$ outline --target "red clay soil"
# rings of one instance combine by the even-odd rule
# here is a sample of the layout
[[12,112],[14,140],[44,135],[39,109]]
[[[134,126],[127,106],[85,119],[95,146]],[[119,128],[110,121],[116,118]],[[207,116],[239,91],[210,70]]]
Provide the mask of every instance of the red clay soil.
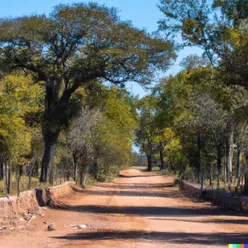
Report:
[[[172,187],[173,177],[159,176],[153,173],[146,173],[133,170],[128,170],[121,172],[125,177],[116,178],[112,183],[101,183],[82,191],[76,191],[68,198],[61,198],[58,202],[58,209],[47,209],[44,216],[39,216],[23,229],[10,231],[1,231],[0,236],[0,248],[69,248],[83,247],[104,248],[108,247],[117,248],[121,247],[126,248],[176,247],[185,248],[194,247],[198,248],[205,247],[227,247],[227,244],[248,243],[248,216],[244,214],[217,208],[206,202],[200,202],[192,198],[186,198],[177,188]],[[86,230],[68,226],[72,224],[87,224]],[[55,223],[56,231],[47,232],[47,224]]]

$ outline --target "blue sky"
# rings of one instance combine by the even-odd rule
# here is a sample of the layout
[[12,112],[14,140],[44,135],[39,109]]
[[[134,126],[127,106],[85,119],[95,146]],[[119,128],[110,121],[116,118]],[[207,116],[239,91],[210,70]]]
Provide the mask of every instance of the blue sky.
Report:
[[[162,14],[159,10],[157,6],[159,4],[159,0],[95,0],[94,2],[106,5],[110,7],[117,7],[121,16],[123,20],[131,20],[136,27],[142,28],[146,28],[150,32],[157,30],[157,21],[162,18]],[[48,14],[52,9],[56,5],[62,3],[66,4],[67,3],[79,2],[79,1],[67,0],[1,0],[0,11],[0,17],[13,17],[31,14],[40,14],[44,13]],[[178,58],[174,65],[164,74],[160,74],[162,78],[162,76],[171,74],[175,75],[180,69],[179,62],[185,57],[190,54],[196,53],[200,55],[201,50],[197,48],[186,48],[180,52]],[[135,95],[139,94],[141,97],[148,93],[135,83],[128,83],[127,86]],[[82,2],[89,2],[87,1],[81,1]]]

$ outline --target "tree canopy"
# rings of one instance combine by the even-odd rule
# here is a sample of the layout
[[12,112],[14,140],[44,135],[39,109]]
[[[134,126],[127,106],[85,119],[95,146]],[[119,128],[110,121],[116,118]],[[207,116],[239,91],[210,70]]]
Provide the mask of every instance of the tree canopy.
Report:
[[86,4],[81,3],[69,5],[57,5],[50,15],[34,15],[15,18],[3,18],[0,22],[0,65],[3,73],[15,70],[21,70],[32,75],[34,82],[43,84],[45,88],[45,109],[42,127],[45,144],[41,176],[40,181],[47,181],[48,167],[52,165],[57,140],[60,132],[67,126],[69,122],[77,113],[71,100],[74,93],[80,86],[86,86],[94,80],[109,81],[115,84],[123,84],[127,81],[135,81],[145,85],[152,81],[155,71],[167,69],[175,55],[172,43],[149,34],[132,26],[129,21],[121,21],[115,9],[92,3]]

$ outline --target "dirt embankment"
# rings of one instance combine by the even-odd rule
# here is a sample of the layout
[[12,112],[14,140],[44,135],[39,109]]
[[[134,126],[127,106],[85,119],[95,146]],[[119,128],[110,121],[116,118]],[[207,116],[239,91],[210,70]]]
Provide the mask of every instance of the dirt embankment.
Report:
[[75,183],[67,182],[63,184],[55,187],[47,188],[40,188],[27,191],[20,193],[19,197],[15,196],[11,196],[2,198],[0,198],[0,223],[4,224],[8,224],[17,219],[21,217],[24,217],[29,214],[34,214],[40,212],[40,207],[49,206],[55,206],[58,199],[69,195],[73,193],[73,187],[75,187]]
[[[203,194],[202,195],[204,199],[211,201],[218,206],[223,207],[221,208],[231,209],[236,211],[240,211],[248,213],[248,196],[234,195],[228,192],[222,191],[216,192],[218,191],[208,190],[204,190]],[[200,184],[188,182],[184,180],[180,181],[180,187],[186,192],[196,196],[198,195],[199,197],[201,187]]]
[[26,191],[21,193],[19,197],[15,196],[0,198],[0,222],[5,223],[14,219],[18,217],[23,216],[29,213],[29,212],[33,212],[38,211],[39,205],[36,198],[36,194],[35,190],[29,190],[31,191]]

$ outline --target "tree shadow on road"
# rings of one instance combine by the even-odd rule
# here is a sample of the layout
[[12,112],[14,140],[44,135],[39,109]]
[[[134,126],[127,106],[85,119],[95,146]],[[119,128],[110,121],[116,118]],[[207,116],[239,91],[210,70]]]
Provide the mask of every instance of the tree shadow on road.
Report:
[[63,204],[62,202],[58,205],[54,205],[55,208],[61,209],[69,211],[86,212],[92,213],[111,214],[123,214],[127,215],[148,216],[175,216],[173,217],[182,216],[209,216],[248,216],[248,213],[240,213],[230,210],[226,210],[219,208],[191,208],[169,207],[156,207],[148,206],[150,207],[144,206],[112,206],[90,205],[84,205],[74,206]]
[[110,196],[114,195],[118,196],[137,197],[154,197],[173,198],[181,198],[181,196],[175,192],[172,195],[172,192],[153,191],[146,192],[138,191],[114,191],[108,190],[102,191],[90,190],[86,190],[82,193],[89,195],[105,195]]
[[193,233],[173,232],[175,233],[167,232],[154,232],[136,231],[116,232],[114,231],[102,230],[98,232],[75,233],[64,236],[58,236],[53,238],[59,239],[72,240],[134,240],[152,242],[150,241],[159,242],[165,242],[175,244],[187,244],[210,245],[221,245],[247,243],[247,235],[244,233]]
[[152,177],[162,177],[160,175],[156,174],[152,174],[148,175],[150,174],[146,175],[145,174],[135,175],[131,175],[119,174],[118,177],[123,178],[137,178]]
[[181,222],[196,223],[200,223],[202,224],[206,223],[223,224],[239,224],[243,225],[244,224],[248,224],[248,220],[236,219],[213,219],[209,220],[205,219],[197,220],[179,219],[174,219],[168,218],[170,219],[162,218],[151,217],[150,219],[154,220],[169,221],[177,221]]
[[159,188],[164,188],[173,187],[173,183],[165,183],[151,184],[131,183],[131,186],[130,183],[100,183],[102,184],[98,184],[94,185],[97,187],[104,188],[108,188],[125,189],[142,189]]

